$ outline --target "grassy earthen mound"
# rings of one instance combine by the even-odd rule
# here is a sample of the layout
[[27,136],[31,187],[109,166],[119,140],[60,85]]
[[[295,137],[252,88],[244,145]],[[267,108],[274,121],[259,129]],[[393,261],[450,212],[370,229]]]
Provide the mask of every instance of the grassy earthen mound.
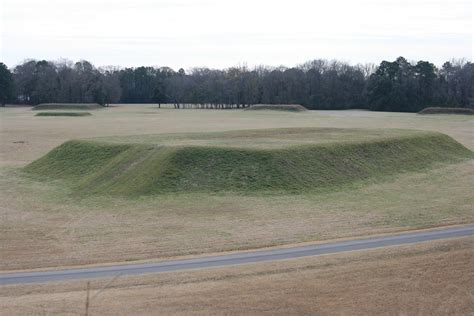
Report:
[[255,105],[251,105],[250,107],[246,108],[246,110],[273,110],[278,111],[299,112],[303,112],[308,110],[304,107],[304,106],[296,104],[290,104],[286,105],[284,104],[280,105],[264,104],[259,104]]
[[55,117],[59,116],[64,117],[76,117],[91,116],[92,114],[88,112],[40,112],[35,115],[35,116],[48,117]]
[[430,107],[424,109],[417,113],[420,114],[455,114],[470,115],[474,115],[474,109],[468,108],[459,108],[439,107]]
[[103,108],[103,106],[99,104],[95,103],[43,103],[33,107],[33,110],[91,110]]
[[445,134],[430,132],[390,130],[310,129],[296,129],[257,130],[221,133],[156,135],[139,137],[68,141],[26,167],[28,173],[67,181],[77,194],[98,194],[132,196],[166,193],[213,192],[238,192],[244,194],[273,193],[299,193],[318,190],[332,190],[348,188],[358,182],[384,178],[401,173],[421,170],[438,163],[450,163],[472,158],[474,153]]

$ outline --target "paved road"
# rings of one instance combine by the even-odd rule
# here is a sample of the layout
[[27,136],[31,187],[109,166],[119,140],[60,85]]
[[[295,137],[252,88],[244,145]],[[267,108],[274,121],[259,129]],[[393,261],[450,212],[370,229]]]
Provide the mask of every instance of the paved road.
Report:
[[109,277],[120,275],[135,275],[147,273],[153,273],[177,271],[234,265],[296,258],[368,249],[390,246],[411,244],[419,242],[474,235],[474,226],[419,232],[405,233],[383,237],[377,237],[322,244],[301,246],[288,248],[242,252],[232,254],[203,257],[195,259],[176,260],[153,263],[127,264],[110,266],[83,268],[72,268],[52,271],[5,273],[0,274],[0,285],[35,283]]

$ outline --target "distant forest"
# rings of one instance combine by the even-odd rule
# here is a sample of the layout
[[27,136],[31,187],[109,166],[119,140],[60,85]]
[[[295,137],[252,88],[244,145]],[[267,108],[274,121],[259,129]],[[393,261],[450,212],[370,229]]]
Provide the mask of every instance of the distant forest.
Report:
[[28,60],[10,70],[0,62],[0,100],[2,104],[9,103],[34,105],[42,103],[87,103],[96,102],[101,104],[120,103],[173,103],[177,109],[186,104],[195,104],[203,108],[245,107],[254,104],[300,104],[310,109],[367,109],[379,111],[415,112],[430,106],[457,107],[474,107],[474,63],[463,60],[454,60],[444,63],[440,69],[428,61],[409,62],[401,56],[392,62],[384,61],[378,66],[372,64],[354,65],[339,61],[318,60],[310,61],[293,68],[260,66],[252,68],[241,66],[224,69],[194,68],[187,71],[180,69],[176,71],[168,67],[138,67],[134,68],[96,67],[88,61],[62,61]]

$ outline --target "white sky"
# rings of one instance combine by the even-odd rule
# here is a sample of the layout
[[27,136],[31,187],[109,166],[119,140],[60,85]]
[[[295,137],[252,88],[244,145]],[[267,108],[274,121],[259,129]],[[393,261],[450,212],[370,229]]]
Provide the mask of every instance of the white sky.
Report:
[[0,29],[1,36],[0,49],[1,61],[12,67],[27,58],[54,60],[64,58],[73,60],[86,59],[98,66],[110,65],[131,66],[148,65],[169,66],[176,69],[203,66],[222,68],[244,63],[250,66],[259,64],[292,66],[305,61],[320,58],[345,60],[352,63],[379,62],[383,60],[392,60],[401,55],[410,60],[428,59],[438,65],[452,58],[462,58],[473,59],[473,6],[471,0],[331,0],[327,1],[295,0],[287,1],[275,0],[115,0],[1,0]]

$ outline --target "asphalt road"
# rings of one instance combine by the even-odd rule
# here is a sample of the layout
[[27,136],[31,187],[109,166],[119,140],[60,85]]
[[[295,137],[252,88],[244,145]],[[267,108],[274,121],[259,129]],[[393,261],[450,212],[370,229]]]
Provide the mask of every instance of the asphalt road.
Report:
[[82,268],[73,268],[48,271],[0,273],[0,285],[35,283],[111,277],[119,275],[136,275],[140,274],[179,271],[193,269],[199,269],[232,265],[254,263],[311,256],[377,248],[390,246],[403,245],[427,241],[474,235],[474,226],[462,227],[399,234],[382,237],[375,237],[330,243],[266,250],[260,250],[221,255],[202,257],[195,259],[174,260],[153,263],[125,264],[109,266]]

